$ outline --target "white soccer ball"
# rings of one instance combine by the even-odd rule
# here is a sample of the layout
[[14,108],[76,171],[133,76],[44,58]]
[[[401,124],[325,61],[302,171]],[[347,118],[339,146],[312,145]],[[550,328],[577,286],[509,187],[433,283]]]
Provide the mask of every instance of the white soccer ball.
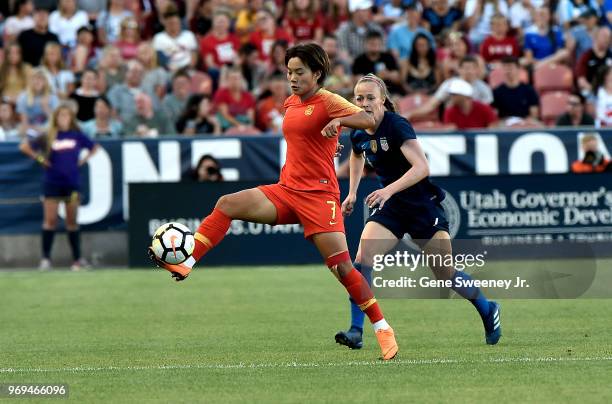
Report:
[[156,231],[153,237],[151,247],[157,258],[169,264],[179,264],[185,261],[193,252],[195,245],[195,240],[193,235],[189,228],[179,223],[171,222],[162,225]]

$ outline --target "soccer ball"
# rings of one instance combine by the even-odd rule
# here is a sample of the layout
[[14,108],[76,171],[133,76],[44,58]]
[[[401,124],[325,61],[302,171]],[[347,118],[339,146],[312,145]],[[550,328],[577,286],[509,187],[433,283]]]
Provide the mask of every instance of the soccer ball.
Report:
[[185,261],[193,252],[195,245],[195,239],[189,228],[179,223],[171,222],[162,225],[156,231],[153,237],[151,247],[157,258],[169,264],[179,264]]

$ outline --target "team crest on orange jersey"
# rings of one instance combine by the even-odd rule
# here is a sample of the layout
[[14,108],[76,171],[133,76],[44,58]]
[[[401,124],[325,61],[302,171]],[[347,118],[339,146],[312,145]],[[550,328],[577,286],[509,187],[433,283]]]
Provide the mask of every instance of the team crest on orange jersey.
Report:
[[305,109],[304,114],[304,115],[308,116],[312,115],[313,111],[314,111],[315,105],[310,105]]
[[378,148],[376,140],[371,140],[370,143],[370,147],[373,153],[376,153]]

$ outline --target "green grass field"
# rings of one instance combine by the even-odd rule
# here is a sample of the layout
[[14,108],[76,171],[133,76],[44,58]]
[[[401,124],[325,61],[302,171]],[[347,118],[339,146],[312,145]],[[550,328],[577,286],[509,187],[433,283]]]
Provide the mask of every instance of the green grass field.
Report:
[[383,299],[382,306],[399,339],[400,353],[395,361],[384,363],[377,359],[379,352],[372,333],[368,328],[364,349],[353,352],[332,342],[334,333],[348,324],[348,303],[343,289],[323,266],[278,268],[232,268],[199,270],[183,283],[175,284],[165,272],[148,270],[99,270],[81,273],[17,271],[0,273],[0,383],[67,383],[70,387],[70,401],[115,403],[152,402],[384,402],[612,402],[612,299],[574,300],[502,300],[503,338],[497,346],[486,346],[480,320],[470,304],[460,300],[417,300]]

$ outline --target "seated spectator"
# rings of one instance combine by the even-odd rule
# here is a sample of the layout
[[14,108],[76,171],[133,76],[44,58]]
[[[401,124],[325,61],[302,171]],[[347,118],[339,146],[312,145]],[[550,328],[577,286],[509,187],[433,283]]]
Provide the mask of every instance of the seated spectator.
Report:
[[119,37],[115,44],[115,46],[119,49],[122,60],[131,60],[137,56],[138,47],[141,42],[139,27],[137,20],[133,17],[128,17],[121,21]]
[[42,58],[46,43],[53,42],[59,43],[59,38],[48,30],[48,26],[49,10],[42,8],[36,8],[34,11],[33,18],[34,24],[33,28],[23,31],[20,33],[17,40],[22,49],[27,46],[28,51],[23,57],[24,61],[32,66],[38,66]]
[[340,25],[335,34],[338,41],[338,46],[341,58],[353,59],[365,52],[365,42],[367,33],[373,31],[379,31],[384,38],[384,29],[378,24],[372,21],[372,13],[371,9],[373,5],[372,0],[359,0],[349,2],[350,20],[344,22]]
[[272,11],[268,8],[265,7],[257,12],[256,19],[256,30],[251,33],[249,37],[249,42],[253,44],[257,48],[260,60],[265,61],[269,60],[271,53],[272,45],[278,40],[284,40],[288,43],[292,43],[292,38],[289,33],[282,28],[276,25],[275,17]]
[[99,64],[98,65],[99,77],[101,84],[100,88],[105,89],[110,89],[114,86],[123,82],[125,78],[126,70],[126,65],[121,56],[120,51],[115,45],[107,45],[102,51]]
[[607,171],[610,164],[610,160],[606,159],[599,146],[599,138],[595,135],[585,135],[581,141],[581,147],[584,154],[583,159],[574,161],[571,166],[571,171],[574,173],[590,173]]
[[504,57],[509,56],[519,57],[521,52],[520,48],[516,39],[514,36],[508,35],[508,30],[509,28],[507,19],[503,15],[498,13],[491,18],[491,34],[482,42],[480,49],[480,54],[486,63],[490,65],[501,61]]
[[122,21],[133,16],[132,12],[127,9],[125,0],[108,0],[108,5],[107,9],[101,12],[97,18],[96,23],[98,34],[98,40],[101,45],[114,44],[119,38]]
[[400,22],[405,13],[405,4],[410,5],[415,4],[416,1],[410,0],[376,0],[375,3],[377,7],[377,12],[374,17],[374,20],[382,26],[386,28],[391,27],[391,26]]
[[70,97],[71,99],[75,100],[78,107],[76,116],[79,121],[83,122],[88,121],[94,118],[94,112],[95,104],[100,95],[98,88],[98,74],[96,70],[91,69],[87,69],[81,74],[80,85]]
[[595,124],[594,119],[592,116],[585,112],[585,99],[578,91],[570,95],[568,99],[567,112],[557,118],[556,126],[592,126]]
[[277,133],[281,133],[283,118],[285,112],[284,103],[289,94],[287,83],[285,76],[280,73],[276,73],[268,78],[267,83],[267,88],[270,94],[258,102],[256,112],[256,124],[257,128],[264,132]]
[[7,101],[2,100],[0,103],[0,141],[14,141],[21,140],[21,136],[19,126],[19,119],[17,115],[15,110],[15,106],[11,103]]
[[520,77],[520,68],[518,58],[511,56],[507,56],[502,60],[502,64],[504,75],[504,80],[502,84],[493,90],[493,94],[494,100],[492,105],[497,111],[499,117],[504,119],[511,118],[520,118],[524,120],[530,120],[537,122],[539,118],[539,97],[532,85],[521,82]]
[[9,43],[15,40],[21,32],[34,28],[34,21],[32,16],[33,8],[32,0],[17,0],[14,4],[14,14],[7,18],[4,24],[4,42]]
[[318,9],[318,2],[315,0],[289,0],[286,7],[286,16],[283,22],[285,28],[289,34],[294,38],[297,43],[302,42],[313,41],[317,43],[321,43],[324,34],[323,25],[323,17]]
[[338,63],[342,63],[346,72],[350,71],[350,69],[352,62],[349,58],[347,54],[340,51],[338,45],[338,40],[334,35],[326,34],[323,39],[321,46],[327,54],[329,58],[330,62],[330,66],[334,66]]
[[77,74],[81,72],[90,65],[93,66],[96,64],[96,50],[94,40],[94,28],[90,25],[85,25],[78,29],[77,34],[76,46],[73,49],[70,56],[72,66],[72,70]]
[[207,154],[202,156],[198,162],[197,166],[193,171],[192,177],[195,182],[221,182],[224,180],[221,171],[221,167],[219,161],[212,156]]
[[77,9],[76,0],[58,0],[58,8],[49,15],[49,31],[57,35],[61,45],[71,48],[75,47],[77,40],[77,33],[78,29],[89,24],[89,18],[86,12]]
[[31,72],[31,68],[29,64],[25,63],[22,58],[22,49],[18,44],[14,43],[7,46],[5,50],[6,53],[0,67],[0,94],[3,98],[12,102],[16,102],[17,97],[26,89]]
[[473,99],[473,90],[471,84],[464,80],[460,79],[454,79],[450,85],[448,90],[452,100],[452,105],[445,110],[443,122],[446,124],[451,124],[460,130],[469,129],[488,128],[494,126],[497,121],[497,117],[493,109],[488,105],[480,102]]
[[584,94],[591,94],[599,71],[608,66],[612,65],[612,49],[610,49],[611,43],[611,32],[609,28],[604,26],[597,29],[596,28],[592,48],[584,53],[576,65],[576,70],[577,84],[580,91]]
[[338,94],[348,99],[352,98],[353,90],[353,84],[351,78],[351,76],[345,67],[344,63],[337,62],[332,65],[331,71],[326,80],[323,86],[330,91]]
[[185,110],[177,122],[176,126],[179,133],[186,135],[200,135],[221,134],[221,128],[218,120],[213,113],[213,105],[209,96],[205,95],[193,95],[189,100]]
[[599,5],[597,0],[558,0],[556,11],[555,13],[558,23],[566,29],[579,22],[580,15],[589,10],[599,10]]
[[180,70],[175,73],[172,79],[172,91],[163,98],[162,103],[162,108],[171,122],[173,126],[175,126],[181,114],[184,110],[187,104],[187,102],[191,94],[191,79],[185,70]]
[[257,49],[252,43],[246,43],[241,46],[239,52],[238,65],[240,68],[243,76],[246,81],[248,90],[254,93],[262,81],[266,74],[266,65],[260,62]]
[[200,52],[206,69],[218,72],[223,65],[235,63],[237,55],[240,44],[239,38],[234,34],[230,32],[231,22],[231,16],[228,11],[222,9],[217,11],[213,15],[211,30],[200,40]]
[[405,92],[409,94],[415,92],[419,92],[428,94],[433,92],[437,88],[440,81],[441,73],[436,61],[435,51],[431,46],[429,39],[426,35],[419,33],[414,37],[414,44],[411,48],[411,54],[403,70],[405,71],[404,78]]
[[193,13],[193,14],[189,20],[189,28],[197,37],[202,37],[208,34],[212,26],[212,22],[214,11],[214,6],[212,0],[199,0]]
[[[478,78],[478,64],[476,59],[471,56],[466,56],[461,62],[459,66],[459,77],[471,84],[474,95],[473,98],[487,104],[493,103],[493,95],[489,86],[483,81]],[[450,101],[449,87],[456,78],[451,78],[442,82],[432,97],[424,104],[415,110],[405,114],[406,119],[417,118],[428,115],[432,111],[436,109],[442,104]]]
[[387,41],[387,46],[391,52],[401,63],[409,58],[412,51],[412,47],[415,37],[418,33],[425,35],[430,42],[430,47],[435,49],[435,40],[429,31],[420,26],[421,20],[421,12],[416,2],[406,6],[405,20],[397,25],[392,26]]
[[530,0],[507,0],[508,6],[509,4],[508,16],[511,28],[516,31],[518,37],[522,38],[524,31],[533,24],[532,17],[534,6]]
[[367,33],[364,48],[364,53],[358,56],[354,61],[352,67],[353,81],[356,82],[361,77],[370,73],[374,74],[383,79],[391,94],[405,94],[401,85],[401,79],[398,65],[395,59],[391,53],[384,50],[383,35],[377,31],[371,31]]
[[164,31],[157,33],[153,39],[153,48],[163,56],[162,65],[166,66],[170,71],[176,71],[180,69],[195,65],[197,58],[198,45],[195,36],[191,31],[183,30],[181,26],[181,19],[178,10],[174,5],[170,4],[163,14],[163,19]]
[[278,73],[286,74],[287,70],[284,57],[289,45],[287,41],[281,39],[274,42],[270,51],[270,57],[268,61],[266,71],[267,75]]
[[468,30],[467,37],[474,49],[479,49],[484,40],[491,34],[492,19],[497,14],[503,16],[508,15],[508,3],[504,0],[467,0],[464,9],[464,25]]
[[91,138],[120,138],[123,133],[123,126],[120,121],[117,120],[112,117],[112,109],[110,103],[106,97],[102,96],[98,97],[94,105],[94,118],[82,123],[80,126],[82,131]]
[[113,86],[107,93],[108,98],[114,110],[124,124],[133,117],[136,113],[135,96],[143,92],[142,83],[144,69],[141,63],[135,59],[127,63],[127,70],[124,82]]
[[237,11],[234,26],[236,32],[242,43],[247,42],[250,34],[256,30],[256,23],[257,13],[264,8],[265,0],[252,0],[247,2],[246,7],[243,7]]
[[134,97],[135,105],[135,113],[124,121],[125,133],[130,136],[147,137],[157,137],[161,135],[171,135],[176,133],[174,126],[168,118],[163,110],[154,108],[151,97],[141,91]]
[[23,133],[32,130],[39,132],[44,130],[48,119],[59,104],[59,99],[52,92],[45,73],[39,67],[33,70],[26,90],[18,96],[16,106],[16,110],[20,117]]
[[456,76],[458,73],[460,62],[467,56],[473,57],[477,64],[478,68],[478,78],[483,79],[486,74],[486,67],[484,61],[480,55],[470,55],[470,45],[465,35],[460,32],[451,32],[448,37],[449,51],[447,57],[443,59],[441,64],[443,79],[447,79]]
[[[350,16],[351,12],[349,7],[353,8],[355,6],[349,1],[338,0],[334,1],[328,1],[324,3],[325,7],[324,12],[323,28],[325,33],[328,34],[336,33],[339,27],[346,22],[350,20]],[[346,54],[347,58],[348,54]]]
[[164,68],[159,65],[157,55],[150,42],[144,42],[139,45],[136,60],[140,62],[144,70],[141,87],[147,94],[155,94],[158,99],[163,99],[166,92],[166,88],[171,76]]
[[56,43],[51,42],[46,45],[41,62],[41,70],[45,73],[51,87],[51,91],[61,99],[65,99],[74,89],[75,77],[72,71],[65,68],[60,45]]
[[568,51],[565,47],[566,45],[562,30],[556,26],[551,26],[551,16],[548,7],[538,7],[535,12],[535,22],[533,26],[526,30],[524,40],[524,58],[522,64],[536,68],[540,65],[550,63],[559,63],[566,60],[569,55]]
[[214,102],[218,117],[223,131],[235,126],[241,128],[254,124],[255,110],[255,101],[253,97],[249,92],[245,90],[245,85],[240,68],[232,67],[226,71],[226,82],[225,86],[218,89],[214,97]]
[[593,44],[593,38],[595,37],[598,26],[599,15],[593,10],[589,9],[580,15],[580,23],[571,28],[569,32],[575,43],[574,56],[573,60],[578,61],[584,53],[592,48]]
[[612,66],[607,66],[603,71],[600,79],[602,84],[597,91],[596,108],[596,123],[598,127],[612,127]]
[[423,19],[425,28],[427,29],[435,36],[439,35],[445,28],[453,31],[457,31],[463,15],[463,10],[454,6],[451,7],[448,0],[431,0],[431,7],[426,7],[423,12]]

